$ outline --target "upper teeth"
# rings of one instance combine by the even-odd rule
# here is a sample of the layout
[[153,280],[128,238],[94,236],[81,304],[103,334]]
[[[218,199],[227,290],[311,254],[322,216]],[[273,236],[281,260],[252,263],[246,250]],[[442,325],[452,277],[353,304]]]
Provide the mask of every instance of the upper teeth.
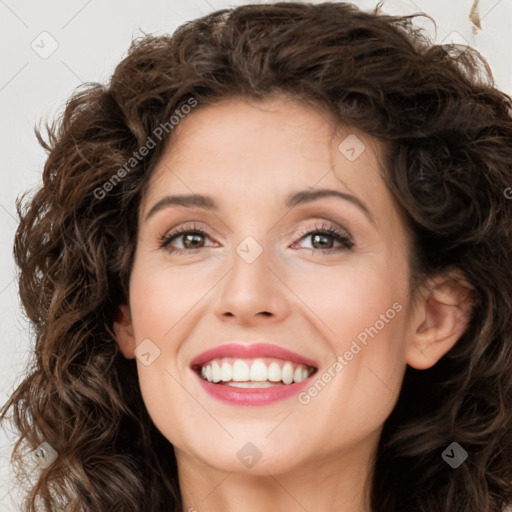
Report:
[[227,359],[215,359],[203,365],[201,369],[201,376],[210,382],[216,383],[221,381],[226,382],[263,382],[268,381],[277,383],[281,381],[285,384],[290,384],[294,382],[300,382],[307,378],[314,369],[287,361],[266,359],[266,361],[259,359],[250,360],[238,359]]

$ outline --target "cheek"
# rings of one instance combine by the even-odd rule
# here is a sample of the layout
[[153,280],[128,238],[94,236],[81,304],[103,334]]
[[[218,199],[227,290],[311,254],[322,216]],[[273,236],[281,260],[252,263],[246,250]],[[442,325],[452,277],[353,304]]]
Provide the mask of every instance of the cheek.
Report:
[[193,437],[197,437],[200,430],[193,425],[202,425],[204,421],[204,411],[191,402],[190,395],[184,387],[178,383],[181,379],[174,369],[169,367],[169,364],[162,364],[157,361],[150,367],[145,367],[138,362],[138,375],[141,394],[147,411],[156,428],[174,445],[182,446],[194,431]]
[[[195,315],[201,314],[201,299],[215,283],[213,279],[191,270],[162,268],[153,261],[138,266],[134,265],[130,285],[130,300],[136,344],[146,343],[151,355],[150,364],[144,364],[144,357],[136,358],[140,390],[145,406],[154,424],[171,442],[179,444],[183,438],[187,436],[185,426],[189,424],[178,419],[178,411],[190,411],[191,396],[180,383],[184,382],[185,363],[178,357],[181,343],[189,336],[191,328],[190,320]],[[198,409],[194,413],[194,424],[201,424],[203,411]]]
[[[313,415],[319,414],[328,403],[341,405],[332,409],[332,414],[337,420],[352,421],[346,418],[367,418],[375,426],[384,421],[391,411],[399,393],[405,367],[405,361],[408,291],[407,267],[393,267],[389,262],[382,260],[368,264],[339,269],[339,272],[319,272],[301,284],[297,280],[295,288],[298,296],[305,297],[308,310],[313,312],[312,320],[328,342],[332,353],[332,364],[339,363],[336,367],[330,366],[330,373],[319,374],[317,379],[329,383],[324,387],[320,381],[316,390],[312,390],[311,396],[304,396],[304,403],[310,401],[313,408],[319,407]],[[355,430],[361,427],[354,423]]]
[[218,277],[211,272],[205,272],[199,266],[167,267],[161,261],[149,260],[144,265],[134,268],[130,285],[130,303],[134,317],[134,327],[137,335],[144,337],[153,335],[159,338],[168,337],[179,321],[199,305],[207,292],[214,287]]
[[333,266],[326,266],[294,268],[285,277],[287,283],[301,301],[297,306],[303,313],[309,315],[316,326],[320,327],[326,338],[330,340],[334,348],[342,350],[360,333],[376,324],[379,331],[390,330],[391,323],[398,327],[395,319],[400,316],[397,310],[404,305],[408,295],[408,285],[406,269],[400,267],[392,268],[388,261],[375,255],[368,255],[354,260],[345,265]]

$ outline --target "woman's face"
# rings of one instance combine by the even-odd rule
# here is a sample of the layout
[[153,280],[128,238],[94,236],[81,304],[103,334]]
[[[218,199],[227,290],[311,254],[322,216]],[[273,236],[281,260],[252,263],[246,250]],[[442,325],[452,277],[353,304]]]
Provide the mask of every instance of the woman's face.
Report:
[[[227,471],[275,474],[345,456],[369,457],[375,447],[383,424],[396,402],[405,369],[411,307],[409,295],[408,236],[395,203],[380,175],[376,140],[350,129],[332,132],[332,126],[316,109],[280,98],[257,103],[234,99],[191,111],[174,130],[172,141],[156,168],[140,207],[138,240],[130,284],[131,343],[119,343],[126,357],[136,357],[143,400],[155,425],[174,446],[179,460]],[[164,197],[193,195],[207,197],[180,203]],[[167,246],[162,248],[162,237],[167,237]]]

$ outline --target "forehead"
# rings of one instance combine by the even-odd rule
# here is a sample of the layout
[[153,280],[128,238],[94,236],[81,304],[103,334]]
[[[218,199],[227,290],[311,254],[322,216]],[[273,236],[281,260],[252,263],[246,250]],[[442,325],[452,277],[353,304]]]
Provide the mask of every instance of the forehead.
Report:
[[361,132],[335,123],[332,116],[310,105],[283,98],[260,100],[231,99],[197,108],[185,117],[173,130],[171,140],[160,160],[156,165],[141,205],[141,215],[165,192],[180,194],[198,193],[221,196],[230,201],[250,201],[254,194],[278,197],[299,189],[331,187],[356,194],[364,200],[388,209],[393,201],[382,180],[379,159],[383,148],[377,140]]

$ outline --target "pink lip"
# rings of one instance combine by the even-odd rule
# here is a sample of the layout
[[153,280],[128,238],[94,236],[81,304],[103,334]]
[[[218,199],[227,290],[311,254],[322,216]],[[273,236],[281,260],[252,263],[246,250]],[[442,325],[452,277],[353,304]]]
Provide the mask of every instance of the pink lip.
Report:
[[310,383],[311,376],[299,383],[295,383],[286,385],[284,384],[268,388],[243,388],[233,387],[226,385],[211,383],[203,379],[196,373],[196,375],[205,391],[212,397],[225,403],[232,405],[255,406],[271,404],[297,394]]
[[228,343],[208,350],[195,357],[191,363],[191,367],[196,367],[214,359],[226,357],[245,358],[259,358],[268,357],[282,359],[295,363],[318,368],[318,363],[302,356],[296,353],[273,344],[258,343],[248,345],[237,343]]
[[229,386],[225,384],[215,384],[202,379],[197,370],[203,364],[214,359],[226,357],[243,358],[263,358],[268,357],[282,359],[295,363],[318,368],[317,363],[296,353],[275,345],[262,343],[247,345],[236,343],[228,343],[206,351],[194,358],[190,365],[204,390],[212,397],[230,405],[244,405],[248,406],[267,405],[295,395],[308,385],[313,374],[300,383],[284,384],[267,388],[241,388]]

